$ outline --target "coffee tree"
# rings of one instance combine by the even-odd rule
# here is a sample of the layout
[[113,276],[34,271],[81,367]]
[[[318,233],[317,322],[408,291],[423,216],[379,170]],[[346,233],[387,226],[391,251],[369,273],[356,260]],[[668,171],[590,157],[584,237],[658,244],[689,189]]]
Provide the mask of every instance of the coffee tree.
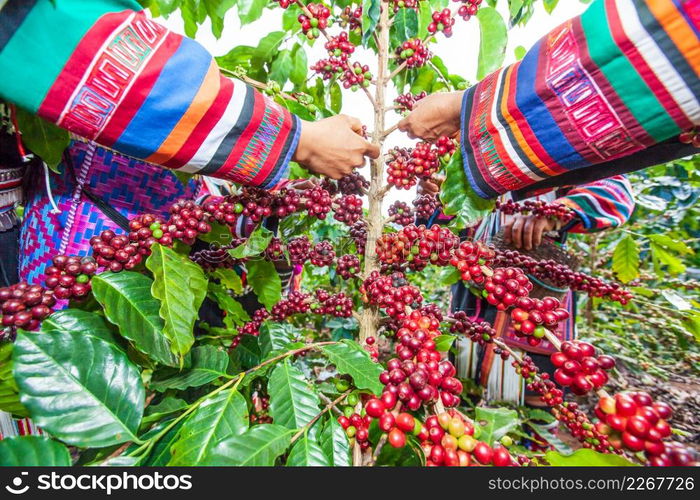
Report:
[[[459,231],[493,210],[520,211],[567,220],[572,214],[561,205],[498,206],[474,196],[464,175],[458,144],[449,136],[403,148],[385,146],[395,127],[387,124],[390,114],[402,114],[428,93],[466,88],[466,80],[452,73],[430,49],[466,22],[480,23],[479,78],[503,63],[507,30],[494,2],[430,0],[309,2],[298,0],[146,2],[155,14],[167,15],[179,8],[190,36],[207,17],[218,37],[227,8],[236,3],[242,25],[259,19],[265,9],[283,9],[282,29],[263,35],[257,47],[240,46],[218,59],[222,70],[259,88],[304,119],[316,119],[341,111],[343,90],[364,94],[374,113],[368,134],[384,153],[371,163],[368,181],[357,172],[338,181],[314,180],[272,192],[246,187],[200,205],[189,199],[175,203],[167,218],[145,213],[131,220],[129,233],[103,232],[91,240],[90,257],[56,256],[42,284],[21,283],[0,291],[4,337],[0,375],[0,408],[31,418],[51,437],[12,438],[0,442],[1,462],[27,465],[28,455],[39,465],[68,465],[71,460],[67,446],[75,447],[80,464],[139,465],[446,465],[627,464],[678,465],[691,463],[691,454],[671,440],[671,407],[640,392],[609,394],[604,390],[616,361],[587,342],[559,342],[550,331],[569,314],[555,297],[531,298],[531,275],[622,306],[635,299],[619,283],[572,271],[563,265],[459,238]],[[459,335],[481,345],[496,344],[495,353],[511,363],[552,412],[541,418],[558,419],[581,444],[582,449],[568,458],[555,451],[537,452],[512,444],[520,418],[513,409],[465,406],[465,390],[447,353]],[[508,311],[518,332],[533,346],[546,339],[560,348],[551,358],[557,369],[551,381],[530,359],[499,340],[488,322],[470,320],[464,313],[447,314],[444,303],[431,303],[413,278],[439,268],[453,281],[462,280],[499,310]],[[448,176],[439,199],[423,195],[411,203],[383,203],[391,189],[408,189],[439,172]],[[449,226],[424,227],[413,222],[440,207],[453,218]],[[532,13],[532,0],[510,3],[510,23],[526,23]],[[597,399],[592,415],[564,397],[563,388]],[[235,238],[232,230],[242,216],[258,225],[248,238]],[[221,310],[222,324],[209,324],[198,318],[204,303]],[[301,274],[301,288],[288,290],[277,272],[292,269]],[[326,56],[309,62],[308,47],[323,43]],[[302,169],[292,166],[293,177],[308,177]],[[390,100],[389,88],[400,95]]]

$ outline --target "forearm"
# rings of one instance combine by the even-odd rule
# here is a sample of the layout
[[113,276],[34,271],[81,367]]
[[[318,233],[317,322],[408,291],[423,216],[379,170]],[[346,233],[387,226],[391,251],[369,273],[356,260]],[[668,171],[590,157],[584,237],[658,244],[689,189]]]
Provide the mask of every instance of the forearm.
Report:
[[[480,196],[492,198],[507,191],[521,190],[567,173],[576,182],[575,170],[587,175],[594,171],[605,172],[610,163],[663,142],[700,121],[700,106],[697,99],[700,94],[700,46],[693,21],[699,17],[683,10],[691,8],[687,2],[678,6],[671,0],[653,0],[634,2],[627,0],[596,0],[583,15],[562,24],[537,43],[521,61],[493,73],[465,93],[462,110],[462,144],[466,171],[472,185]],[[637,163],[623,164],[620,173],[636,169]]]
[[279,105],[241,82],[223,77],[211,55],[197,43],[170,31],[146,17],[136,2],[124,0],[103,0],[92,2],[38,0],[34,3],[11,0],[0,12],[4,32],[0,40],[0,73],[11,76],[0,81],[0,95],[70,131],[131,156],[174,169],[218,177],[242,184],[271,187],[284,177],[299,137],[299,120]]

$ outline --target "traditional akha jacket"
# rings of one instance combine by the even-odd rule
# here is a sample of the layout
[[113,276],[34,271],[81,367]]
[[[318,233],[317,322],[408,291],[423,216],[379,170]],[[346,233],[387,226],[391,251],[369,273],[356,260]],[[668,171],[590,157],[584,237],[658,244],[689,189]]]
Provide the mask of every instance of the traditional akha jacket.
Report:
[[300,132],[299,119],[277,103],[239,81],[224,77],[212,56],[197,42],[172,32],[150,19],[135,0],[60,0],[8,0],[0,10],[0,96],[82,137],[131,157],[172,169],[222,178],[236,183],[271,188],[284,178]]
[[[212,56],[199,43],[170,31],[147,17],[135,0],[97,0],[86,2],[75,0],[9,0],[0,7],[0,75],[0,96],[88,140],[73,142],[58,175],[40,171],[31,179],[21,237],[20,277],[35,283],[52,257],[58,253],[85,255],[89,238],[106,228],[122,232],[95,202],[95,197],[126,217],[147,212],[164,215],[167,206],[178,198],[198,196],[200,184],[191,182],[185,187],[169,169],[221,178],[236,183],[272,188],[283,182],[299,136],[299,119],[270,99],[241,82],[222,76]],[[9,172],[5,177],[8,190],[17,183]],[[4,217],[11,223],[13,215],[9,212]]]
[[700,123],[700,43],[697,35],[700,22],[700,0],[594,0],[584,14],[561,24],[535,44],[520,61],[492,73],[464,94],[462,116],[462,148],[465,170],[472,186],[481,197],[493,198],[508,191],[579,184],[646,167],[698,152],[678,140],[679,133]]

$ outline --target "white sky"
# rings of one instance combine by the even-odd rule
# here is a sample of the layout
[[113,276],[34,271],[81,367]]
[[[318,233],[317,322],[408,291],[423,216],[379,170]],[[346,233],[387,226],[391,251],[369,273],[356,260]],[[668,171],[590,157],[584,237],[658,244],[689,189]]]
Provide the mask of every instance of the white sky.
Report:
[[[227,13],[221,38],[218,40],[212,35],[208,19],[199,29],[195,38],[215,56],[224,55],[237,45],[257,46],[260,36],[272,31],[281,30],[283,9],[265,10],[261,19],[241,28],[235,7]],[[466,22],[458,17],[451,39],[438,34],[438,43],[430,45],[432,52],[442,58],[451,73],[460,75],[473,83],[476,79],[479,32],[478,20],[473,18]],[[578,0],[561,0],[551,15],[547,14],[540,1],[536,3],[534,14],[525,27],[515,27],[509,31],[505,64],[515,61],[514,49],[521,45],[527,49],[548,32],[562,22],[583,12],[587,7]],[[342,112],[356,116],[366,124],[371,132],[373,116],[371,106],[362,91],[354,92],[344,90]],[[393,189],[385,200],[384,209],[397,199],[410,203],[415,196],[414,189],[407,191]],[[376,75],[376,64],[371,64],[376,57],[371,52],[360,49],[355,51],[353,59],[369,65],[372,72]],[[320,39],[313,48],[306,47],[310,65],[327,55]],[[183,21],[177,12],[166,19],[158,19],[175,32],[184,33]],[[387,148],[397,145],[408,146],[412,143],[396,131],[387,142]],[[503,18],[507,19],[507,1],[500,0],[497,7]],[[391,125],[400,119],[396,113],[388,113],[387,124]],[[396,94],[393,88],[388,91],[388,103],[394,100]],[[368,178],[368,166],[360,171]],[[330,32],[334,33],[338,30],[331,27]]]

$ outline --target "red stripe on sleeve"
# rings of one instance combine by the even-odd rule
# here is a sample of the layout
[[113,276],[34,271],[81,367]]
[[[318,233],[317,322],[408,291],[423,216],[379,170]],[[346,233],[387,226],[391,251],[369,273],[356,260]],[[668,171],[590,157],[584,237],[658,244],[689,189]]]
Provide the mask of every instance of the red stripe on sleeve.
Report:
[[125,11],[121,12],[105,14],[87,31],[66,63],[46,95],[38,111],[39,115],[55,123],[58,119],[73,93],[96,55],[95,48],[100,47],[111,33],[133,13],[133,11]]
[[103,144],[109,145],[116,142],[146,99],[161,73],[164,66],[180,46],[183,36],[169,32],[166,38],[144,67],[131,87],[127,92],[102,131],[95,140]]
[[[193,157],[221,119],[233,94],[234,82],[228,78],[221,77],[221,87],[217,96],[210,108],[196,126],[185,143],[176,154],[175,156],[163,163],[163,166],[174,169],[180,168],[188,162]],[[240,86],[244,83],[238,83]]]
[[[261,94],[255,91],[253,95],[254,101],[254,107],[249,121],[245,129],[240,135],[236,142],[235,146],[230,153],[220,169],[216,173],[215,177],[230,179],[236,182],[242,182],[249,183],[251,179],[257,175],[257,165],[252,165],[246,170],[239,172],[235,172],[230,177],[229,175],[238,162],[244,151],[248,146],[253,136],[260,126],[265,108],[265,104]],[[247,168],[243,165],[243,169]]]

